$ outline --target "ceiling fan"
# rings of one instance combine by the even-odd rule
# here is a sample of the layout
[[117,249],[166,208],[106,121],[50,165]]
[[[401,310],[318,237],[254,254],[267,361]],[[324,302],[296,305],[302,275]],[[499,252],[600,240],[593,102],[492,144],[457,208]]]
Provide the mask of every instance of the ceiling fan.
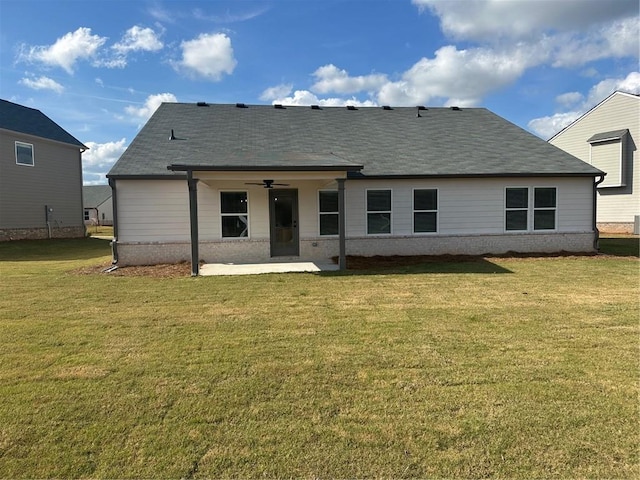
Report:
[[279,183],[274,183],[274,180],[272,180],[266,179],[261,182],[263,183],[254,183],[248,182],[244,184],[249,185],[258,185],[262,186],[267,189],[270,189],[274,187],[272,186],[289,186],[289,184]]

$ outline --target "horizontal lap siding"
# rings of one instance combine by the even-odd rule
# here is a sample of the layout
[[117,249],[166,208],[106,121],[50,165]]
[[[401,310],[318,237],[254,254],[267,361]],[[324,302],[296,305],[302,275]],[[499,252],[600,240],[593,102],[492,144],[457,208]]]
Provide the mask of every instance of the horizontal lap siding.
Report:
[[[506,187],[526,186],[530,188],[552,186],[558,188],[557,211],[557,232],[583,232],[592,230],[592,178],[507,178],[503,179],[473,179],[347,181],[346,186],[347,214],[347,237],[366,237],[366,189],[392,189],[392,236],[413,235],[413,188],[438,188],[438,233],[423,236],[479,234],[504,235],[504,196]],[[190,241],[188,188],[185,181],[119,180],[117,186],[119,240],[133,242]],[[250,235],[252,239],[269,239],[268,189],[248,188],[240,183],[209,185],[199,182],[198,189],[199,233],[202,241],[220,241],[220,190],[247,190],[249,201]],[[318,182],[292,182],[289,188],[298,188],[300,238],[318,238],[318,191],[325,186]]]
[[[605,188],[599,188],[598,197],[597,218],[598,222],[634,222],[634,215],[640,215],[640,171],[638,150],[640,146],[640,117],[637,112],[640,107],[640,100],[636,97],[618,94],[611,97],[551,140],[549,142],[588,163],[591,161],[591,148],[587,140],[595,134],[604,132],[628,129],[627,150],[623,152],[624,160],[625,187]],[[605,184],[610,181],[608,174]]]
[[117,194],[117,208],[118,236],[120,241],[135,242],[190,241],[189,205],[187,182],[178,180],[167,181],[143,180],[118,180],[116,184]]
[[475,179],[454,179],[399,181],[378,180],[374,181],[347,181],[347,237],[366,236],[366,190],[371,189],[392,189],[392,235],[412,235],[413,195],[413,188],[438,189],[438,231],[435,235],[482,234],[504,234],[504,196],[506,187],[523,186],[531,188],[549,186],[558,188],[558,198],[557,202],[558,222],[557,230],[562,232],[592,231],[592,178],[525,178]]
[[[51,228],[84,227],[82,198],[81,155],[78,147],[58,143],[15,133],[0,132],[0,228],[14,229],[25,228],[46,228],[45,205],[51,206],[53,210],[50,215]],[[15,141],[33,144],[34,166],[16,165],[15,148]]]

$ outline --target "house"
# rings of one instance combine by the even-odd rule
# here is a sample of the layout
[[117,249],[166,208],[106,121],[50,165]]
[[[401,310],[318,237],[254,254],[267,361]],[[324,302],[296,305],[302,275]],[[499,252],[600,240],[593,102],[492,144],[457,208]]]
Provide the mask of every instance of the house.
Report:
[[632,233],[640,233],[640,157],[638,150],[640,143],[640,96],[632,94],[616,91],[550,139],[550,143],[606,172],[606,177],[598,186],[598,207],[597,218],[598,228],[606,232]]
[[484,108],[300,107],[276,105],[217,105],[203,103],[162,103],[107,175],[113,190],[114,212],[114,261],[121,265],[192,261],[192,274],[197,275],[199,262],[248,263],[303,260],[320,262],[337,257],[343,269],[346,256],[468,254],[519,252],[592,252],[596,249],[595,206],[595,184],[603,172],[523,130]]
[[112,191],[110,186],[106,185],[92,185],[83,187],[84,221],[85,225],[113,225],[113,214]]
[[82,204],[82,177],[81,154],[88,148],[40,111],[0,99],[0,241],[28,239],[84,237],[85,233]]

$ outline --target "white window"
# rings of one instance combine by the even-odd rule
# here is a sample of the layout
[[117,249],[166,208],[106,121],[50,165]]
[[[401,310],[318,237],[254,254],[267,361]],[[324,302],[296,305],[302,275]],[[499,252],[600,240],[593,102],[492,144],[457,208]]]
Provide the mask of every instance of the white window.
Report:
[[438,193],[437,189],[414,189],[413,194],[413,233],[430,233],[437,232],[438,202]]
[[30,166],[34,166],[34,154],[33,145],[21,142],[15,142],[16,164],[21,165]]
[[[506,189],[505,200],[505,230],[509,231],[550,230],[556,230],[557,191],[557,187],[535,187],[531,189],[528,187],[511,187]],[[530,200],[530,191],[534,198]]]
[[227,191],[225,192],[220,192],[221,212],[221,230],[223,238],[233,238],[248,237],[249,233],[248,210],[248,197],[246,191]]
[[367,233],[372,235],[379,234],[391,234],[392,208],[392,199],[391,190],[367,190],[366,195],[367,217]]
[[330,235],[339,235],[339,218],[338,195],[338,191],[332,190],[319,191],[319,232],[321,236]]

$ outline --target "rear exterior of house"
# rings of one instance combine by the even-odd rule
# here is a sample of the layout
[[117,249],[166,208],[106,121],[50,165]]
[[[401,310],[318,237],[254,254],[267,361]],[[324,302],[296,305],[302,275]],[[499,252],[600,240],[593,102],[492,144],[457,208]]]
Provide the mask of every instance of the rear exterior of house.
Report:
[[100,225],[109,226],[113,225],[113,205],[111,188],[107,185],[89,185],[83,187],[84,221],[85,225],[90,225],[95,226]]
[[30,239],[83,237],[85,233],[82,205],[82,177],[81,154],[87,148],[40,111],[0,99],[0,241]]
[[483,109],[298,107],[190,104],[163,104],[109,173],[115,207],[114,256],[119,265],[201,261],[215,263],[246,263],[300,260],[326,262],[349,255],[401,255],[478,254],[516,252],[593,252],[597,238],[594,222],[594,180],[601,172]]
[[640,96],[621,92],[615,92],[602,102],[550,139],[550,143],[606,172],[606,178],[598,187],[598,207],[597,218],[598,226],[602,231],[624,233],[639,232],[640,226],[640,170],[638,149],[640,144]]

